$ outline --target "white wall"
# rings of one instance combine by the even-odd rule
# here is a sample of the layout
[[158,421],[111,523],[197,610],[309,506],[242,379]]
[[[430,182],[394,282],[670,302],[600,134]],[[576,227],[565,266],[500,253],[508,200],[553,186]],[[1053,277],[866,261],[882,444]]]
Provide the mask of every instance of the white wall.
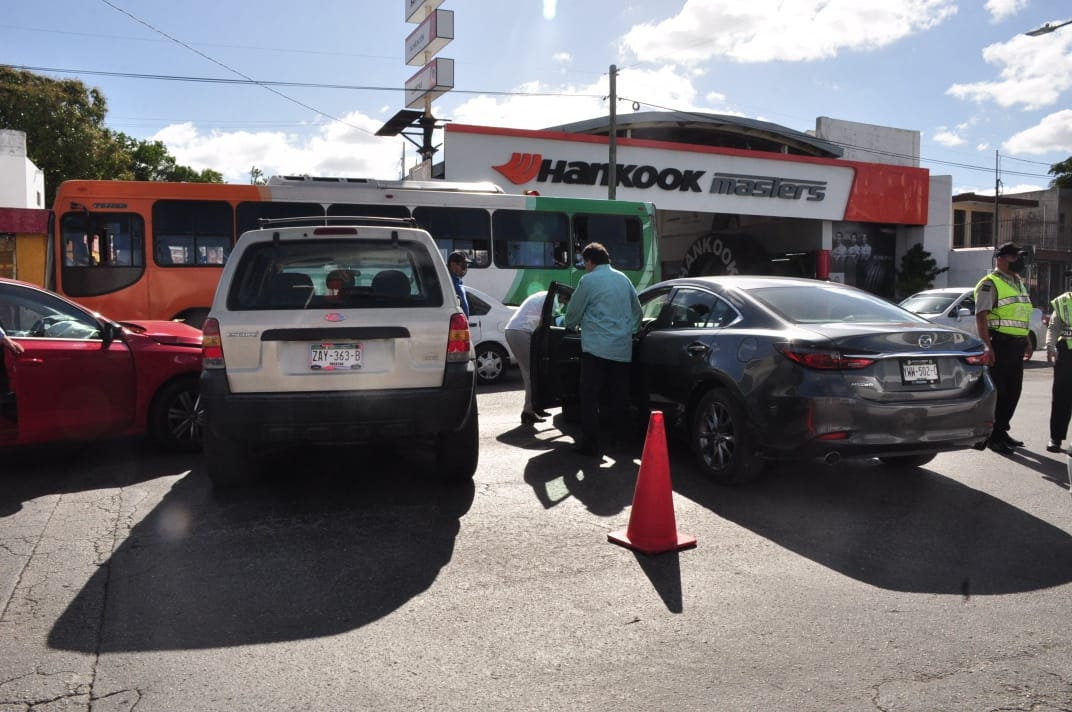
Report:
[[818,116],[814,133],[819,138],[837,143],[844,149],[843,159],[866,162],[915,167],[919,167],[920,135],[919,131],[872,125]]
[[44,174],[27,157],[25,132],[0,129],[0,207],[19,208],[33,208],[42,209],[47,207],[44,203]]

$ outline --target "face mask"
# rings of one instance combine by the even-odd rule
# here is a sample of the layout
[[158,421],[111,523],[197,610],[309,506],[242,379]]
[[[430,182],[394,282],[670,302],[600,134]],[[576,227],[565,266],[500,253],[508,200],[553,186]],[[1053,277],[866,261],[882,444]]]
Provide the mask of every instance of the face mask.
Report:
[[1008,263],[1008,268],[1012,273],[1018,274],[1022,272],[1025,266],[1023,259],[1018,259]]

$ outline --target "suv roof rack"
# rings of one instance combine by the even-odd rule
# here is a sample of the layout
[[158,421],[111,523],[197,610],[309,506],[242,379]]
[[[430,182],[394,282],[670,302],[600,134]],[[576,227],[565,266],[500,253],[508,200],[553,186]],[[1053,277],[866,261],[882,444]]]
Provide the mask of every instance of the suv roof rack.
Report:
[[365,225],[382,225],[400,227],[418,227],[415,219],[411,217],[406,218],[374,216],[357,216],[312,215],[307,216],[276,218],[257,218],[260,229],[275,226],[300,224],[307,227],[310,223],[328,225],[334,223],[339,223]]

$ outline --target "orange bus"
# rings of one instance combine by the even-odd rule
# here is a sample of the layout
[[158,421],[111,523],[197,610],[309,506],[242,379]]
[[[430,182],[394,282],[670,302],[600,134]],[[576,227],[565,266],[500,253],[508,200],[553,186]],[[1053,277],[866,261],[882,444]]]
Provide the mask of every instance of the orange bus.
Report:
[[465,283],[513,305],[553,281],[574,285],[583,271],[572,258],[588,240],[604,241],[620,269],[640,288],[658,281],[659,268],[654,206],[649,203],[507,194],[492,183],[459,183],[275,176],[263,185],[78,180],[62,182],[57,191],[49,243],[47,287],[107,316],[118,319],[178,319],[200,328],[208,312],[223,266],[237,237],[266,218],[291,218],[315,216],[363,216],[412,218],[435,238],[444,256],[457,249],[466,251],[472,261]]

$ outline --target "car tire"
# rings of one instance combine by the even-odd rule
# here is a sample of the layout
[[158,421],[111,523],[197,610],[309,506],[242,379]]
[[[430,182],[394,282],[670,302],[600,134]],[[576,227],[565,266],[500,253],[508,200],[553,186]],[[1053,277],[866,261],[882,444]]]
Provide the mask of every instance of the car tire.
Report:
[[460,430],[437,435],[435,443],[436,471],[439,480],[445,482],[456,482],[474,479],[479,457],[479,423],[476,398],[474,394],[468,413]]
[[497,344],[491,343],[484,343],[477,346],[475,350],[476,360],[476,371],[478,379],[481,384],[490,385],[502,380],[506,373],[509,365],[509,357],[507,351]]
[[255,478],[255,468],[256,462],[247,447],[239,443],[219,438],[213,435],[210,428],[204,428],[202,437],[205,471],[215,489],[223,489],[242,486],[251,483]]
[[150,438],[154,444],[164,450],[192,452],[201,448],[201,413],[199,397],[199,379],[195,374],[173,380],[162,387],[154,397],[149,411],[147,427]]
[[718,388],[709,391],[702,396],[695,409],[690,427],[690,444],[697,461],[706,476],[720,484],[741,484],[753,481],[761,474],[763,462],[754,452],[743,406],[725,389]]
[[932,461],[937,455],[931,452],[931,454],[911,455],[896,456],[878,457],[879,461],[888,466],[896,468],[904,468],[904,469],[921,467]]

